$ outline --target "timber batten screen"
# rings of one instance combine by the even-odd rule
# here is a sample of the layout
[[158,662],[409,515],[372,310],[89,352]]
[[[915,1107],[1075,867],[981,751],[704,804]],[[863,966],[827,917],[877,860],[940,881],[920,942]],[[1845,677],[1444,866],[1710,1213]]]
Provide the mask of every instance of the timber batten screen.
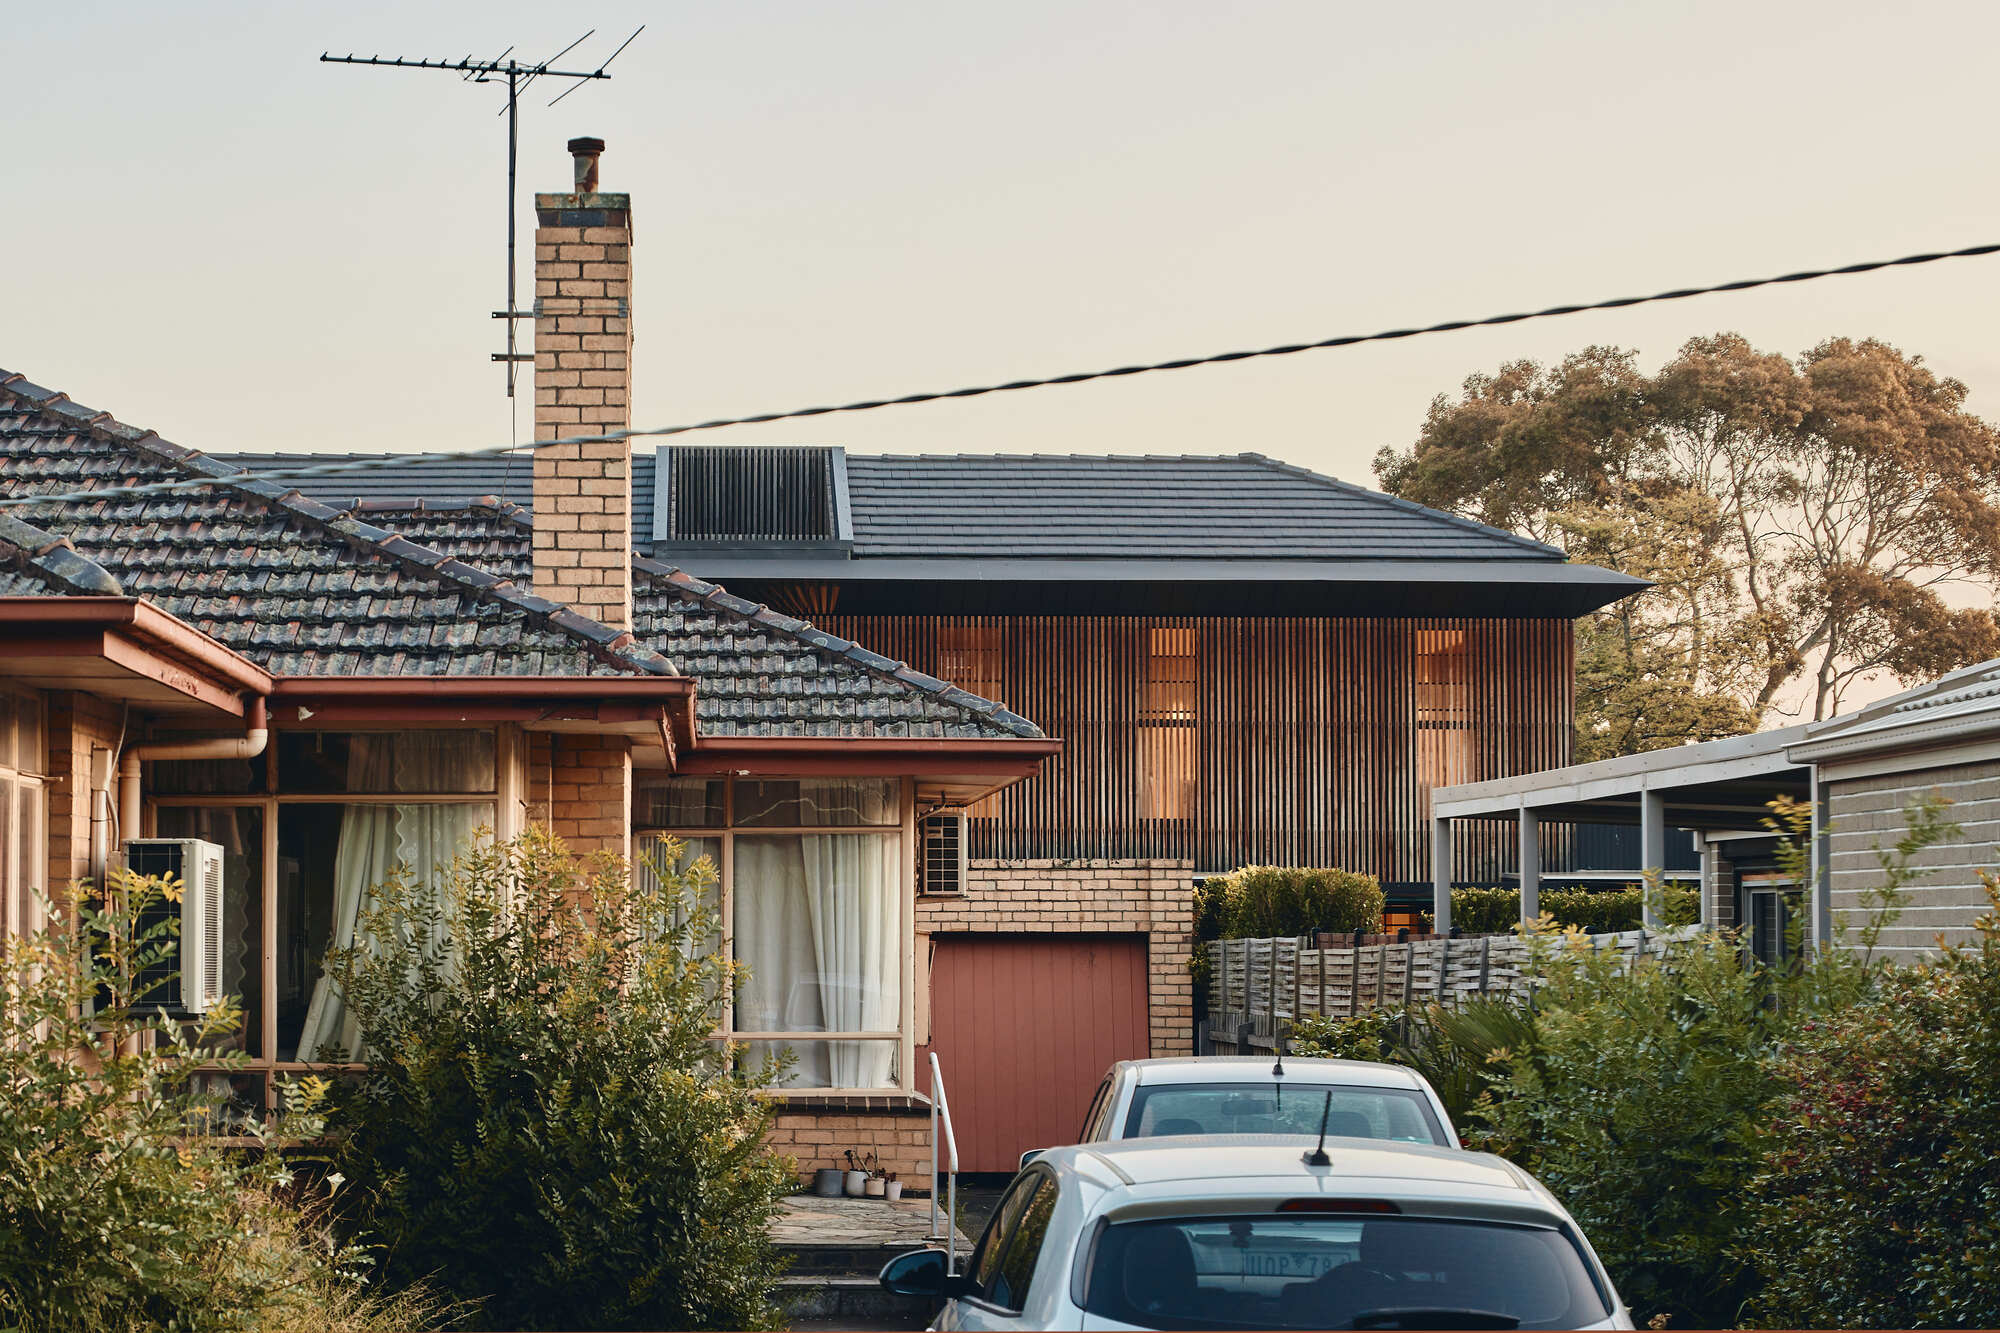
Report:
[[[1252,863],[1338,866],[1377,874],[1384,884],[1429,885],[1428,794],[1430,787],[1562,766],[1572,755],[1573,639],[1569,620],[1121,617],[835,617],[820,622],[829,631],[1005,703],[1065,743],[1039,774],[971,807],[971,856],[983,858],[1174,858],[1214,871]],[[1505,851],[1468,826],[1459,851],[1463,881],[1489,881]]]

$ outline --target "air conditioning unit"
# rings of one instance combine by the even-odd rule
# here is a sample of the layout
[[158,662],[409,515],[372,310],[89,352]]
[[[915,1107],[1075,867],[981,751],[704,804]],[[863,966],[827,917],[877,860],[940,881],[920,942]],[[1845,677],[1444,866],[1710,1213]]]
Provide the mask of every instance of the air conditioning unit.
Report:
[[158,981],[143,998],[142,1008],[180,1014],[204,1014],[223,997],[224,891],[223,848],[204,840],[151,838],[125,840],[122,850],[125,868],[137,876],[172,877],[182,888],[179,904],[161,900],[151,904],[136,926],[142,933],[170,914],[179,914],[178,954],[140,979],[142,985]]
[[925,816],[920,825],[919,889],[925,896],[955,896],[964,894],[967,865],[967,814],[963,808],[939,811]]

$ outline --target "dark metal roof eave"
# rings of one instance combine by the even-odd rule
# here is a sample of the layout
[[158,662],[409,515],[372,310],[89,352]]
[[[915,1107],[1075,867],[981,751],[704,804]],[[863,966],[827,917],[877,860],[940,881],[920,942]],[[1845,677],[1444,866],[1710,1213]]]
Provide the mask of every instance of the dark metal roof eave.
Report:
[[[857,557],[851,559],[766,556],[733,556],[708,550],[687,561],[710,579],[804,578],[839,581],[1122,582],[1238,582],[1459,584],[1599,587],[1623,596],[1651,586],[1646,580],[1601,567],[1552,560],[1440,559],[1394,559],[1343,561],[1124,559],[947,558]],[[679,563],[672,548],[659,547],[654,558]]]

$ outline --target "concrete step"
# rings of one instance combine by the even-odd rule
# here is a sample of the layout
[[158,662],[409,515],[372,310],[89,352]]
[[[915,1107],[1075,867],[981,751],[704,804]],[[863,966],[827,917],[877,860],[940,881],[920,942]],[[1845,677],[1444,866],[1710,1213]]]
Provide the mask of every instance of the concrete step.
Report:
[[868,1278],[800,1276],[794,1273],[780,1279],[776,1297],[793,1327],[812,1325],[827,1327],[850,1325],[857,1328],[923,1329],[937,1313],[937,1302],[895,1295],[884,1290],[872,1275]]

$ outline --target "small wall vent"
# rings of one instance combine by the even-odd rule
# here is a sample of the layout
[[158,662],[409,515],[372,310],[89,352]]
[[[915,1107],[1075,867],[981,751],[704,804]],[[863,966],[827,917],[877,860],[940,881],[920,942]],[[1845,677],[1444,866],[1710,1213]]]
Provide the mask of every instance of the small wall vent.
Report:
[[682,544],[743,544],[826,545],[848,541],[844,455],[838,448],[810,446],[682,446],[660,450],[655,541]]
[[919,889],[924,896],[961,896],[965,891],[967,860],[967,815],[963,809],[949,809],[925,816],[921,822],[920,833]]

